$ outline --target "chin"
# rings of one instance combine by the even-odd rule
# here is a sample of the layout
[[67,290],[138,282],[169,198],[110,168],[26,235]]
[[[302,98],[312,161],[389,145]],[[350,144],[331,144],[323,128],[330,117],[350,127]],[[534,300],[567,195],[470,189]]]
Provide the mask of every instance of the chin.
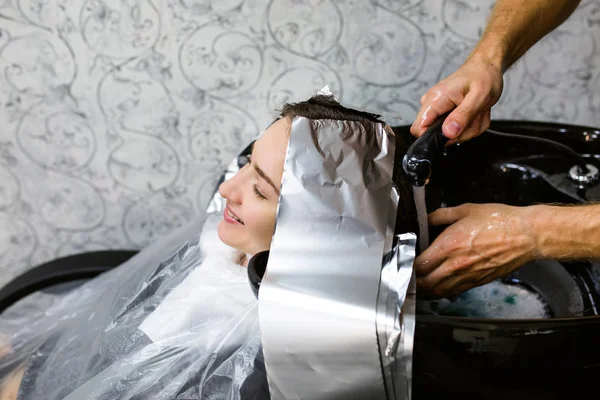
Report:
[[236,249],[243,252],[239,247],[239,240],[234,239],[238,239],[237,235],[231,231],[231,227],[222,219],[219,223],[217,231],[219,239],[223,243],[228,246]]
[[228,239],[226,222],[223,220],[221,220],[218,225],[217,233],[220,240],[227,245],[231,246],[231,245],[227,239],[227,237]]

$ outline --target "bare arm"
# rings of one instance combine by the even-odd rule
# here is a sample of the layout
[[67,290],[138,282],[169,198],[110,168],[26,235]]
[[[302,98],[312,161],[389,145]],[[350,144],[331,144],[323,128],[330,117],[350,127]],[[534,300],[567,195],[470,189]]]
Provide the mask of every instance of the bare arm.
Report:
[[530,218],[533,232],[537,242],[536,246],[539,250],[541,257],[547,259],[577,260],[586,259],[600,259],[600,205],[570,206],[559,206],[539,205],[531,207],[532,214]]
[[561,24],[574,12],[581,0],[497,0],[482,37],[469,58],[480,56],[488,60],[503,72],[505,71],[536,43],[542,38]]
[[570,16],[579,4],[581,0],[497,0],[482,37],[464,64],[454,73],[431,88],[421,99],[421,107],[411,128],[412,135],[419,136],[442,114],[452,111],[443,126],[443,132],[452,142],[469,140],[486,130],[490,123],[490,109],[499,99],[503,89],[503,73],[532,46]]
[[504,276],[530,261],[537,259],[577,260],[600,259],[600,205],[564,206],[539,205],[524,207],[516,207],[499,204],[464,204],[458,207],[440,208],[429,215],[430,225],[449,225],[417,259],[415,263],[419,289],[422,295],[441,297],[454,295]]

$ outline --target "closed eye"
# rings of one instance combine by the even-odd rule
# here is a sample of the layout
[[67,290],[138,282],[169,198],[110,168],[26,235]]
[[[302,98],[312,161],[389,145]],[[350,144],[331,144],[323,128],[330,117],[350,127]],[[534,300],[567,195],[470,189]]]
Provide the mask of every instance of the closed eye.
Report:
[[257,183],[253,185],[253,190],[256,196],[260,199],[262,199],[266,200],[267,198],[259,191]]

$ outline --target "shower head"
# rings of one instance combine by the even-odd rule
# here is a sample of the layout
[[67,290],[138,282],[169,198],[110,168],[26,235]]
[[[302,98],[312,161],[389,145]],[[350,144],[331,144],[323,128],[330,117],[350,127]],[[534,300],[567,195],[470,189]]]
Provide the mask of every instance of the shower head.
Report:
[[442,133],[442,126],[449,113],[442,115],[410,146],[403,159],[402,165],[404,170],[413,186],[422,186],[428,183],[432,173],[431,168],[434,159],[444,152],[445,145],[449,139]]

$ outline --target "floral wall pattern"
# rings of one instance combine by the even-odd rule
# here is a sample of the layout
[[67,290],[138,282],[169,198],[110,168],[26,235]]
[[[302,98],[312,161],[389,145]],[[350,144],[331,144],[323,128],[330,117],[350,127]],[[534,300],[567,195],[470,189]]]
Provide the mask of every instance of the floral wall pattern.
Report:
[[[400,113],[408,125],[416,115],[421,95],[432,85],[458,68],[478,39],[494,1],[487,0],[0,0],[0,285],[33,265],[64,255],[105,248],[141,248],[202,212],[222,166],[271,121],[275,109],[288,101],[305,99],[327,83],[344,104],[376,111]],[[491,115],[495,118],[546,120],[600,126],[600,1],[585,0],[567,22],[537,45],[505,76],[505,93]]]

